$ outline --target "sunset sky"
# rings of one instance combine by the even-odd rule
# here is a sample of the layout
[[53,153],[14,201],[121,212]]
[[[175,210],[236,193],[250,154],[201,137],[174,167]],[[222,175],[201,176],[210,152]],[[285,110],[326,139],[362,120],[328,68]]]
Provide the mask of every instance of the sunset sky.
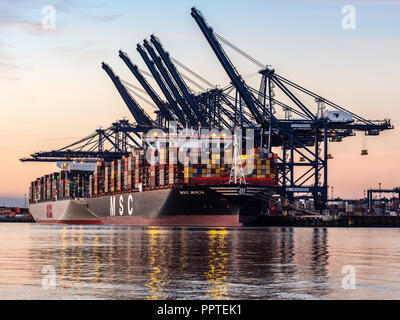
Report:
[[[189,12],[192,5],[201,10],[214,30],[265,64],[272,65],[279,74],[296,82],[368,119],[390,118],[395,128],[376,137],[367,138],[368,157],[359,155],[363,145],[362,134],[347,139],[342,143],[332,143],[329,150],[335,158],[329,162],[329,185],[334,187],[334,195],[349,198],[362,197],[364,190],[382,183],[382,187],[391,188],[400,185],[400,136],[399,132],[400,102],[399,76],[400,72],[400,1],[349,1],[327,0],[314,1],[224,0],[148,0],[144,1],[70,0],[0,0],[0,203],[10,204],[9,198],[22,198],[27,194],[29,182],[37,177],[57,170],[53,163],[21,163],[18,159],[36,152],[57,149],[91,133],[98,127],[107,127],[114,121],[124,117],[133,120],[122,100],[101,66],[102,61],[107,62],[120,77],[138,85],[118,55],[119,48],[127,52],[134,62],[146,69],[135,48],[137,43],[155,33],[173,56],[217,85],[227,85],[229,80]],[[356,29],[348,30],[342,29],[343,5],[353,5],[356,10]],[[56,8],[56,29],[43,29],[41,22],[44,16],[41,11],[46,4]],[[257,69],[232,51],[226,50],[242,75],[254,73]]]

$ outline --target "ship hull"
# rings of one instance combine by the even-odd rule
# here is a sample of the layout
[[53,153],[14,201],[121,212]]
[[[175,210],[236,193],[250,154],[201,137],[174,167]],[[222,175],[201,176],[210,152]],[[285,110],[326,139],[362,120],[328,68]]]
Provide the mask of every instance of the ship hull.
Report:
[[87,207],[87,202],[84,200],[60,200],[58,201],[50,201],[30,204],[29,207],[30,212],[34,219],[37,223],[54,224],[101,224],[101,222]]
[[184,187],[180,188],[170,188],[140,192],[135,192],[88,198],[87,201],[89,210],[94,213],[103,224],[110,225],[166,226],[209,226],[234,227],[251,225],[259,216],[263,214],[268,206],[268,201],[260,196],[268,192],[268,188],[220,187]]

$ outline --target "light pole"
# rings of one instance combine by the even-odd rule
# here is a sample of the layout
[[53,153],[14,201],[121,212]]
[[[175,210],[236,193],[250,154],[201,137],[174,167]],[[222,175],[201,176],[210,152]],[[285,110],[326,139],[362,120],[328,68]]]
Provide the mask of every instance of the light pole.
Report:
[[[379,186],[379,190],[381,190],[381,183],[378,183]],[[381,200],[381,193],[379,193],[379,200]]]

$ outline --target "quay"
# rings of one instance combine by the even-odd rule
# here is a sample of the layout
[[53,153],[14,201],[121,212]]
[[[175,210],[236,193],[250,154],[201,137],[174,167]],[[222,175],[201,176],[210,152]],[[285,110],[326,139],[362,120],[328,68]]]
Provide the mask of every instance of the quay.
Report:
[[254,226],[269,226],[284,227],[288,226],[299,227],[400,227],[400,216],[336,216],[330,217],[319,215],[312,216],[311,214],[307,216],[260,216],[254,224]]

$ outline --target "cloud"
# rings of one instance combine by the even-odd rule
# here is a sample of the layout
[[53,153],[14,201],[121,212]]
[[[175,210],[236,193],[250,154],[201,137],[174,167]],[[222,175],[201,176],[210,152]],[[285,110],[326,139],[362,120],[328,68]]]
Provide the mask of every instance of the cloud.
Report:
[[96,47],[96,45],[93,41],[87,40],[75,45],[70,45],[56,46],[52,51],[57,55],[63,58],[66,58],[69,62],[73,62],[76,64],[81,66],[87,64],[87,61],[91,61],[95,58],[104,55],[104,50],[100,48]]
[[114,15],[98,16],[92,16],[91,19],[96,22],[100,23],[109,22],[117,19],[123,15],[121,14],[112,14]]
[[78,45],[70,46],[58,46],[53,49],[54,52],[62,54],[68,54],[80,51],[87,49],[91,49],[90,48],[94,42],[88,40],[83,42]]
[[1,0],[0,11],[0,37],[4,37],[4,33],[11,30],[23,31],[34,35],[40,35],[45,33],[46,29],[42,28],[41,20],[43,16],[40,11],[41,7],[37,5],[33,6],[31,1],[19,0]]
[[[62,33],[67,33],[74,28],[71,21],[90,21],[96,23],[106,23],[118,19],[123,14],[101,14],[96,12],[97,9],[101,9],[106,3],[102,1],[68,0],[62,0],[50,1],[49,4],[54,6],[56,10],[56,16],[57,22],[56,29],[43,29],[42,24],[43,15],[41,9],[45,3],[40,3],[30,0],[0,0],[0,63],[1,79],[11,79],[15,80],[20,79],[18,73],[22,66],[18,64],[18,59],[21,58],[18,52],[12,54],[12,46],[6,42],[6,40],[12,43],[13,39],[9,32],[18,31],[33,36],[53,36]],[[57,54],[78,57],[78,55],[89,58],[102,51],[98,49],[95,49],[88,40],[76,46],[58,46],[54,50]],[[70,27],[67,26],[71,23]]]
[[105,3],[103,2],[98,1],[94,2],[92,1],[72,0],[58,0],[54,5],[55,8],[60,11],[66,13],[70,13],[74,12],[78,9],[94,9],[103,7]]
[[59,0],[54,6],[56,10],[68,14],[74,14],[78,15],[81,19],[89,20],[100,23],[107,22],[118,19],[123,14],[112,14],[104,15],[94,14],[87,11],[90,10],[99,9],[104,7],[105,3],[97,1],[95,2],[90,1],[88,2],[73,0]]
[[12,21],[10,22],[0,22],[0,29],[4,31],[7,30],[18,30],[30,33],[36,35],[45,34],[43,33],[48,31],[49,30],[45,30],[39,22],[19,21]]
[[12,63],[0,61],[0,69],[18,69],[21,67],[17,65]]
[[[41,7],[29,0],[1,0],[0,7],[0,30],[21,30],[35,35],[50,34],[47,29],[42,28],[41,21],[43,14],[41,14]],[[104,15],[91,12],[102,7],[106,4],[98,1],[57,0],[53,5],[57,12],[64,13],[67,18],[77,17],[81,19],[87,20],[99,23],[107,22],[118,19],[123,14],[108,14]],[[68,23],[67,19],[63,20],[62,25],[58,21],[59,19],[57,14],[57,28],[53,31],[65,28]]]
[[351,5],[358,4],[363,4],[367,3],[369,4],[388,5],[400,5],[400,0],[350,0],[352,1],[346,0],[322,0],[324,1],[318,0],[309,0],[310,2],[314,2],[320,4],[322,3],[320,2],[333,3],[347,4]]
[[20,66],[16,63],[15,58],[9,51],[12,47],[11,45],[5,42],[5,40],[0,37],[0,79],[9,79],[16,80],[20,78],[15,75],[15,74],[20,68]]

